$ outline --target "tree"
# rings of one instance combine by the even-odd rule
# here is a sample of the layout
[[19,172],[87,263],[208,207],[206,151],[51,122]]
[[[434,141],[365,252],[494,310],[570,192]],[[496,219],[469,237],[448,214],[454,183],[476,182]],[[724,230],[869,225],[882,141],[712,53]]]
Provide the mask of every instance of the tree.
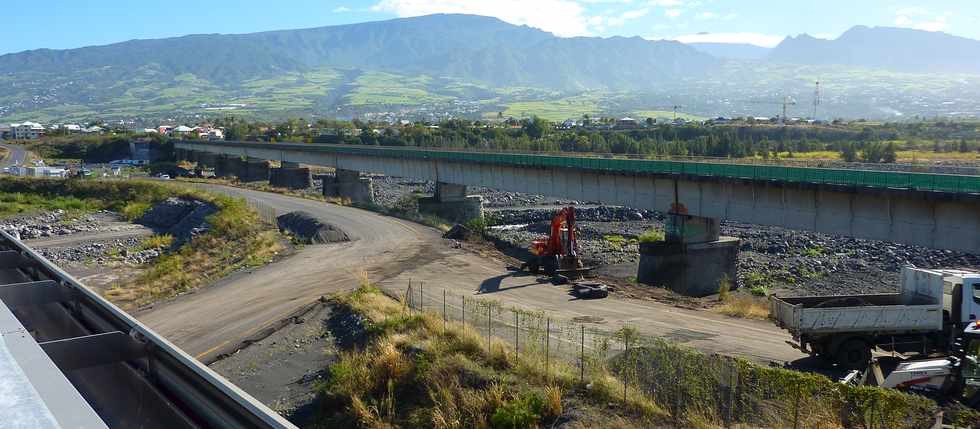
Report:
[[897,160],[897,153],[896,146],[894,142],[890,142],[885,146],[882,160],[886,163],[895,163]]
[[537,116],[535,116],[525,124],[523,128],[525,134],[532,139],[535,140],[542,138],[547,132],[550,127],[550,123],[547,121]]
[[847,142],[842,145],[841,153],[841,157],[844,161],[849,163],[857,161],[857,151],[854,142]]

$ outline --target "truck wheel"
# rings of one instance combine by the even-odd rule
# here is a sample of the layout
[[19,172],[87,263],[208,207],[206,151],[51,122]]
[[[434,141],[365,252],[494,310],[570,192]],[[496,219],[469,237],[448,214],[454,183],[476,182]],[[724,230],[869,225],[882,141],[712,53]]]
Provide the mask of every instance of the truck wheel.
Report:
[[834,359],[838,364],[847,369],[863,369],[869,365],[871,358],[871,348],[865,341],[858,339],[850,339],[840,344],[837,348],[834,354]]

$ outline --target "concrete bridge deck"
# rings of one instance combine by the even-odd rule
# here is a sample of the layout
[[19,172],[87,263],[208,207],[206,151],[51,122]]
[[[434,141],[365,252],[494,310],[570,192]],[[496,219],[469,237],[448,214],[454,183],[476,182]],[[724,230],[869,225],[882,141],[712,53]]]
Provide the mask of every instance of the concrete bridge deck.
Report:
[[479,152],[373,146],[239,142],[177,142],[175,149],[324,166],[346,170],[372,172],[466,186],[484,186],[510,191],[537,194],[671,212],[700,217],[731,220],[948,249],[980,254],[980,176],[813,168],[655,160]]

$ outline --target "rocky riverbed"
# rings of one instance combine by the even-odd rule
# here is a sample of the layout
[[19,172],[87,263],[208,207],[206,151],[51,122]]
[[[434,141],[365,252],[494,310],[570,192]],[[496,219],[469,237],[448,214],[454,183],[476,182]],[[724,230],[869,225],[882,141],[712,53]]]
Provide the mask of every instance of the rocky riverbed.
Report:
[[[738,265],[740,287],[784,295],[823,295],[894,292],[898,286],[900,269],[906,265],[930,268],[956,268],[980,270],[980,255],[824,234],[766,226],[723,222],[721,234],[740,238],[741,244]],[[548,232],[548,223],[555,213],[555,208],[572,203],[580,207],[576,212],[579,229],[579,245],[581,254],[588,263],[601,267],[616,267],[606,271],[627,280],[634,276],[639,259],[637,237],[650,229],[663,231],[663,213],[599,205],[592,203],[476,188],[471,188],[470,193],[483,195],[488,223],[496,226],[489,231],[491,235],[515,247],[526,248],[532,240],[546,236]],[[417,192],[431,192],[434,186],[431,182],[404,181],[397,178],[385,178],[374,182],[376,200],[383,205],[392,205],[407,195]]]

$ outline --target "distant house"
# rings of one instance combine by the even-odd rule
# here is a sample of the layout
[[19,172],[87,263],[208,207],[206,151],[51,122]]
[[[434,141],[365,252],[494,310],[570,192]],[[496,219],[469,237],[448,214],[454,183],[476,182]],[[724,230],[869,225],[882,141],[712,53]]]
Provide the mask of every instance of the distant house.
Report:
[[193,132],[194,130],[193,128],[182,125],[181,125],[172,129],[171,134],[177,136],[183,136]]
[[201,138],[206,138],[212,141],[220,140],[224,140],[225,138],[224,134],[224,130],[220,128],[208,128],[206,134],[202,135]]
[[168,135],[172,134],[174,128],[173,126],[165,125],[160,125],[162,126],[158,126],[157,131],[159,134]]
[[620,129],[633,129],[639,127],[639,123],[636,119],[629,117],[624,117],[617,120],[616,119],[615,128]]
[[579,126],[580,124],[577,120],[573,119],[566,119],[566,120],[559,124],[558,128],[561,129],[566,129],[564,130],[572,129]]
[[0,140],[8,139],[12,138],[12,129],[10,125],[6,125],[0,124]]
[[40,124],[27,121],[29,122],[10,124],[13,139],[27,140],[38,139],[44,135],[44,127]]
[[98,126],[93,126],[91,127],[85,128],[81,130],[82,133],[87,134],[99,134],[103,132],[103,128]]

